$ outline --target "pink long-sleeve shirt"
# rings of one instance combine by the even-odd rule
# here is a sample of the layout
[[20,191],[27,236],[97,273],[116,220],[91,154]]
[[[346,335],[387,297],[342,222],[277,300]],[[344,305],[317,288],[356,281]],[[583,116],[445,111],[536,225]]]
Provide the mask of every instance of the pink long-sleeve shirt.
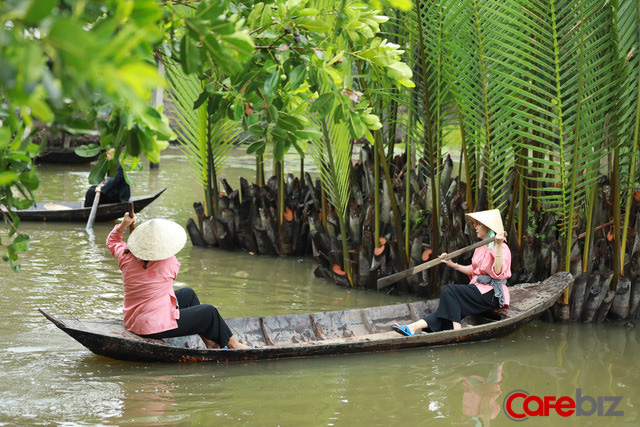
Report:
[[[510,268],[511,262],[511,253],[508,245],[502,243],[502,249],[503,263],[501,273],[496,273],[493,267],[496,250],[496,244],[492,249],[488,249],[486,245],[477,248],[474,252],[471,265],[472,271],[470,283],[475,285],[480,291],[482,295],[494,289],[491,284],[483,284],[477,283],[477,277],[481,275],[488,275],[495,279],[501,280],[511,278],[511,272]],[[507,286],[503,284],[502,287],[504,295],[504,305],[508,306],[510,302],[510,295]]]
[[153,334],[177,328],[177,323],[180,313],[176,306],[177,301],[174,290],[173,285],[180,267],[180,263],[175,256],[159,261],[148,261],[146,270],[142,267],[144,262],[127,251],[127,244],[122,241],[123,233],[118,230],[117,224],[109,235],[106,242],[108,248],[117,261],[122,274],[124,287],[123,318],[125,327],[131,332],[142,335]]

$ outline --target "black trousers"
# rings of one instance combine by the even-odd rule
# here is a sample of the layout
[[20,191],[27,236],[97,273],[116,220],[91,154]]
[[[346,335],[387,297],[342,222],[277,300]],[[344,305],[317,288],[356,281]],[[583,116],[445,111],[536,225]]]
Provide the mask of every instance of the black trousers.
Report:
[[499,306],[499,301],[494,296],[494,291],[492,290],[482,295],[476,285],[450,284],[443,286],[441,291],[440,300],[438,308],[434,313],[427,315],[424,319],[427,323],[430,330],[434,332],[453,329],[453,321],[460,323],[464,317],[473,314],[480,314],[486,311]]
[[178,327],[173,329],[154,334],[146,335],[144,337],[155,338],[167,338],[197,334],[215,342],[222,347],[227,346],[229,340],[233,334],[228,326],[215,307],[208,304],[201,304],[195,292],[190,288],[186,287],[175,290],[181,317],[177,321]]

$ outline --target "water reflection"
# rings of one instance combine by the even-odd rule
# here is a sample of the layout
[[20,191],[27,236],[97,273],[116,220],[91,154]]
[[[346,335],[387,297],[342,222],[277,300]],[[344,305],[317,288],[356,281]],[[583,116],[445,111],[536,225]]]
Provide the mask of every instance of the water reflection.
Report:
[[491,421],[497,417],[501,410],[501,404],[497,401],[501,394],[501,387],[503,364],[500,363],[491,367],[486,377],[475,375],[460,378],[463,387],[462,406],[462,413],[475,421],[477,426],[489,426]]

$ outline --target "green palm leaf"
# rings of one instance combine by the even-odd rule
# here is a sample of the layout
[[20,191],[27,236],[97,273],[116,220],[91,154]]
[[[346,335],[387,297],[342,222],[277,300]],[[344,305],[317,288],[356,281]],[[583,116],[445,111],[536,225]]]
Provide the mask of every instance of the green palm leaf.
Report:
[[346,229],[346,221],[350,195],[350,177],[352,164],[351,159],[352,145],[348,126],[344,123],[327,123],[325,119],[321,118],[324,138],[315,141],[309,145],[308,151],[319,170],[322,183],[328,198],[338,215],[342,241],[342,251],[344,268],[351,283],[353,284],[350,270]]
[[[167,68],[167,74],[170,86],[169,96],[173,102],[173,112],[168,114],[174,121],[180,149],[185,155],[192,171],[201,183],[204,189],[217,188],[217,177],[226,167],[228,156],[234,142],[238,141],[241,130],[239,125],[225,117],[215,122],[210,122],[210,116],[207,111],[207,104],[204,103],[196,109],[192,107],[202,91],[202,83],[194,74],[186,75],[180,66],[169,64]],[[215,200],[210,203],[216,192],[211,196],[206,198],[208,215],[215,211]],[[207,161],[209,148],[211,152],[212,164]]]

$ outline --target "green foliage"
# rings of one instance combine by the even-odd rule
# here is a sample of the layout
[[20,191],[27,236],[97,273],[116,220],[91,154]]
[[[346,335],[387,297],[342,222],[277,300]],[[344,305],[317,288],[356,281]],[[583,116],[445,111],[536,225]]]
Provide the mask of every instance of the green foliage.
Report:
[[323,138],[309,145],[309,152],[319,170],[323,187],[331,204],[337,212],[340,228],[342,244],[343,268],[347,275],[351,284],[353,285],[349,264],[349,258],[347,241],[346,224],[350,193],[351,159],[352,145],[346,123],[328,124],[326,120],[322,118]]
[[[187,75],[178,64],[167,64],[167,74],[171,89],[170,96],[174,103],[174,117],[177,130],[179,147],[188,160],[192,170],[205,189],[209,189],[217,179],[217,175],[221,173],[225,168],[228,155],[233,143],[237,141],[241,130],[240,125],[225,117],[213,122],[205,103],[194,109],[194,99],[197,99],[202,89],[202,82],[193,74]],[[207,214],[211,215],[214,210],[212,201],[205,195]],[[213,164],[209,165],[207,156],[210,152]]]
[[[71,133],[102,132],[101,149],[116,148],[116,158],[135,168],[141,153],[156,161],[172,134],[165,116],[147,105],[151,90],[164,84],[153,62],[153,47],[161,41],[163,12],[154,0],[127,1],[123,0],[102,1],[50,0],[8,0],[0,3],[0,92],[3,102],[0,115],[0,207],[11,239],[19,222],[11,210],[26,208],[32,204],[39,180],[29,167],[39,148],[30,141],[40,126],[51,126]],[[6,247],[7,259],[16,270],[17,252],[27,249],[26,236],[17,235]],[[100,162],[91,176],[93,183],[100,182],[109,169]],[[96,146],[79,151],[89,154]]]
[[239,22],[243,19],[256,49],[250,57],[243,57],[234,63],[243,67],[234,69],[217,64],[215,69],[204,67],[196,71],[201,76],[208,76],[199,102],[209,99],[213,113],[241,122],[256,141],[249,146],[248,152],[262,156],[270,147],[275,160],[281,160],[286,152],[293,147],[302,155],[305,150],[304,142],[320,138],[321,132],[309,118],[313,112],[324,118],[332,111],[334,121],[347,123],[351,138],[359,138],[369,129],[378,129],[381,125],[377,116],[372,113],[370,105],[361,99],[361,94],[354,85],[352,71],[356,60],[371,64],[371,77],[383,84],[411,85],[411,70],[399,60],[402,50],[397,46],[375,36],[380,30],[379,24],[388,19],[366,5],[355,1],[339,2],[303,0],[295,1],[258,2],[249,7],[238,6],[236,18]]
[[[416,144],[421,144],[428,162],[437,169],[441,156],[443,128],[451,116],[457,119],[463,138],[467,184],[472,190],[466,199],[472,208],[479,202],[482,191],[487,193],[487,207],[505,208],[516,200],[511,193],[527,191],[534,201],[530,207],[536,211],[554,213],[560,234],[564,238],[566,269],[569,264],[572,230],[585,211],[597,180],[603,174],[608,174],[614,183],[625,183],[619,191],[613,185],[614,201],[626,196],[628,216],[633,185],[638,179],[638,143],[640,124],[639,84],[640,80],[640,8],[636,0],[604,1],[568,1],[536,2],[529,0],[505,2],[467,0],[460,1],[421,2],[420,7],[397,17],[403,25],[392,27],[402,44],[415,46],[410,64],[418,71],[416,96],[406,104],[411,118],[417,117],[423,125],[409,127],[408,136]],[[454,116],[446,112],[451,104],[456,108]],[[615,230],[627,230],[626,226],[615,223]],[[522,185],[514,188],[516,173]],[[526,216],[518,220],[527,224]]]

